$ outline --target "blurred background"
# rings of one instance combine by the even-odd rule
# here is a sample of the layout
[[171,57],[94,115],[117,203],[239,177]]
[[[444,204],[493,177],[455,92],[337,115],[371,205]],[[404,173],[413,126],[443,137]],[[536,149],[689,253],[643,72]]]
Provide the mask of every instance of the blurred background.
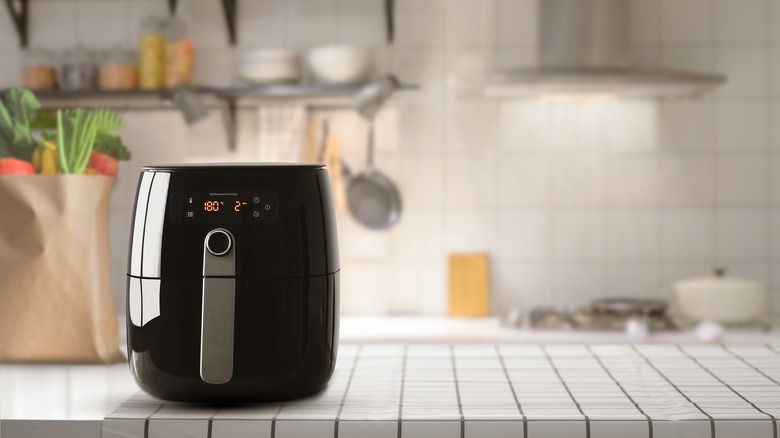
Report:
[[[669,299],[671,285],[685,279],[712,275],[715,268],[768,287],[768,314],[780,314],[780,42],[780,2],[773,0],[630,0],[629,47],[633,65],[721,74],[726,82],[698,96],[668,99],[622,99],[616,96],[488,97],[463,85],[477,83],[492,71],[538,66],[538,0],[396,0],[394,42],[388,44],[384,0],[243,0],[236,2],[236,44],[232,46],[220,1],[180,0],[176,12],[194,46],[194,85],[229,88],[245,82],[240,71],[248,53],[263,49],[285,49],[305,58],[312,48],[336,45],[368,49],[373,77],[389,73],[418,88],[398,90],[377,115],[375,164],[398,185],[403,202],[402,219],[392,228],[378,232],[359,225],[347,211],[338,214],[342,268],[342,313],[352,315],[447,315],[451,253],[480,253],[489,259],[489,314],[504,318],[513,311],[523,315],[545,306],[568,312],[600,298]],[[193,125],[186,124],[178,111],[167,108],[136,110],[118,106],[127,124],[122,133],[134,159],[122,163],[111,204],[112,281],[119,313],[124,313],[125,279],[131,216],[138,172],[143,164],[196,161],[297,160],[308,146],[308,130],[326,121],[344,162],[354,174],[366,168],[366,122],[347,106],[271,101],[236,109],[235,148],[231,149],[223,111],[213,111]],[[0,12],[0,89],[20,84],[22,67],[78,47],[101,51],[137,50],[146,16],[167,17],[170,7],[162,0],[36,0],[29,2],[29,52],[22,49],[10,15]],[[309,65],[302,60],[301,82],[314,81]]]

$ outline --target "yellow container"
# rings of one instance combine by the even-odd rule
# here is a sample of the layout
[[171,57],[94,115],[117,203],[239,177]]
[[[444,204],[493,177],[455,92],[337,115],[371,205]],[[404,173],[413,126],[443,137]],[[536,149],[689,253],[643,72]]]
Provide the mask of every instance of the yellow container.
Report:
[[162,89],[165,85],[165,69],[166,47],[166,40],[162,32],[162,25],[160,19],[153,17],[149,17],[142,22],[142,33],[139,45],[139,85],[141,89]]

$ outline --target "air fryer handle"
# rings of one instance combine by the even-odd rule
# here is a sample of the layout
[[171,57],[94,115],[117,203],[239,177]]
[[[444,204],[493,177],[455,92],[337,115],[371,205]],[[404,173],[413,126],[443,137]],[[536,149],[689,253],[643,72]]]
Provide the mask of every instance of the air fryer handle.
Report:
[[235,239],[227,229],[217,228],[208,233],[204,242],[202,305],[200,359],[200,376],[204,382],[212,384],[223,384],[231,380],[233,372],[233,361],[235,298]]

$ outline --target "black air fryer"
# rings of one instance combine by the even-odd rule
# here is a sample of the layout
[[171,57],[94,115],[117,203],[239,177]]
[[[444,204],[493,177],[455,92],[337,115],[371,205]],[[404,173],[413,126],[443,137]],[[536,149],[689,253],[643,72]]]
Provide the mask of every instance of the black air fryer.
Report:
[[269,401],[289,399],[314,393],[326,386],[335,366],[338,330],[339,262],[335,214],[327,171],[320,165],[178,165],[145,167],[139,178],[131,237],[127,302],[128,353],[130,368],[141,388],[160,399],[207,402]]

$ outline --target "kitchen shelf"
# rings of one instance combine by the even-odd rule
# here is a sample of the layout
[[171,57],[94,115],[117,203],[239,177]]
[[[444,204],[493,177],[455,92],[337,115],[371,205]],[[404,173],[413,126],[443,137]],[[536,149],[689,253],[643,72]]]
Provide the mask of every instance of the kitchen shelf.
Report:
[[[201,98],[215,100],[239,100],[243,102],[275,101],[297,103],[312,107],[322,105],[346,108],[352,96],[362,88],[365,84],[347,85],[322,85],[318,84],[308,85],[283,84],[282,85],[250,86],[214,87],[201,86],[193,89]],[[163,108],[172,106],[172,90],[164,90],[76,91],[51,90],[34,92],[45,108],[53,107],[60,108],[76,105],[91,106],[102,106],[121,109],[131,109],[139,107],[147,107],[151,109]],[[405,91],[416,90],[420,87],[412,84],[404,84],[399,89]]]
[[[207,107],[220,109],[225,112],[225,120],[229,149],[235,150],[236,111],[240,109],[255,109],[262,103],[295,104],[304,106],[310,109],[346,109],[350,107],[351,99],[365,84],[336,85],[308,84],[304,85],[291,84],[260,86],[240,86],[218,87],[200,86],[192,88]],[[35,92],[43,108],[102,107],[125,111],[153,111],[171,109],[179,110],[173,100],[173,90],[165,90],[75,91],[54,90]],[[402,84],[399,90],[404,91],[417,90],[420,86],[411,84]]]

